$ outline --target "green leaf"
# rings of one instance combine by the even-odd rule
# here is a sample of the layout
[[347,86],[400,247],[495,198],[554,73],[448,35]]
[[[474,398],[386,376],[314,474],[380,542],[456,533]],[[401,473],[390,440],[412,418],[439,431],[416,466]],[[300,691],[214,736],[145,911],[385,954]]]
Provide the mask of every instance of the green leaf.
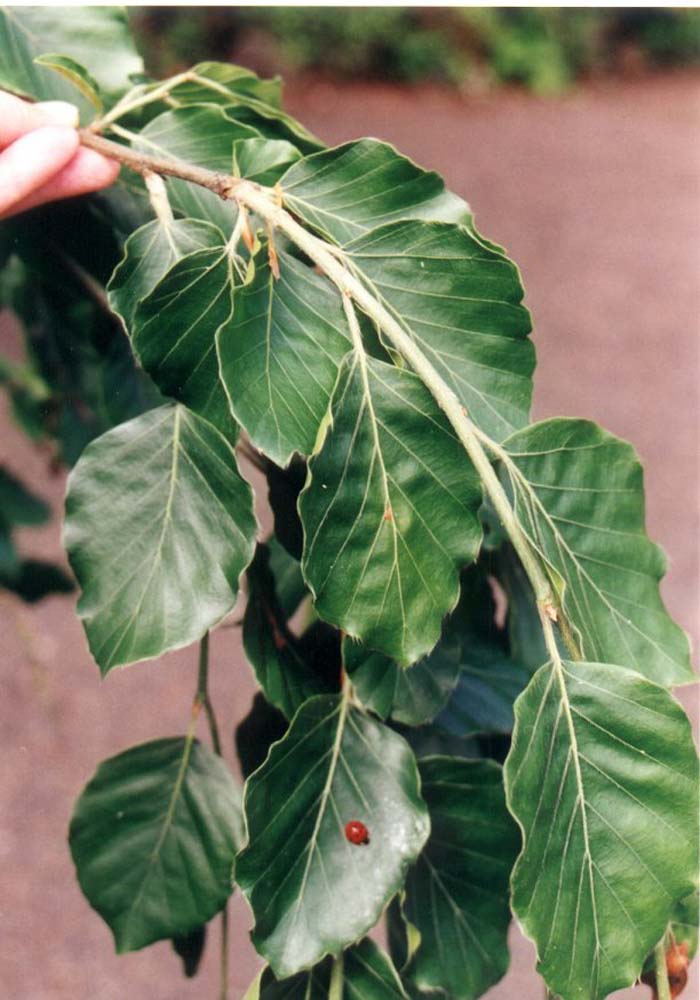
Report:
[[235,730],[235,743],[237,755],[240,762],[242,774],[246,778],[260,767],[266,758],[272,743],[281,739],[286,733],[288,726],[287,721],[282,713],[268,702],[259,691],[255,696],[250,710]]
[[270,187],[274,186],[290,165],[300,159],[301,155],[298,149],[289,142],[262,138],[238,140],[233,145],[233,175],[254,181],[259,184]]
[[525,668],[511,660],[497,641],[487,642],[477,637],[468,637],[460,644],[458,658],[460,673],[455,689],[445,707],[436,720],[437,725],[453,735],[463,737],[473,733],[509,733],[513,726],[513,703],[526,685],[531,675]]
[[[673,957],[685,957],[691,962],[695,956],[698,948],[698,924],[700,920],[700,897],[697,890],[677,903],[672,910],[667,931],[667,960],[669,947],[673,947],[678,949],[680,956]],[[643,970],[642,981],[653,987],[656,981],[655,961],[655,954],[652,950],[645,959]],[[671,996],[674,997],[672,973],[669,968],[669,984],[671,988]]]
[[513,495],[516,517],[550,567],[555,588],[559,578],[565,582],[562,598],[565,619],[575,632],[578,645],[584,658],[625,665],[660,683],[669,684],[693,681],[687,635],[670,619],[659,593],[659,582],[666,569],[662,551],[645,534],[642,468],[632,447],[589,421],[559,418],[538,423],[507,440],[501,475]]
[[17,578],[21,565],[20,558],[7,527],[0,520],[0,578],[8,582],[2,585],[10,584],[13,580]]
[[289,141],[305,153],[312,152],[322,147],[323,143],[292,117],[280,109],[281,91],[279,80],[261,80],[249,71],[227,64],[209,62],[196,65],[189,73],[197,78],[180,84],[171,93],[173,100],[188,103],[220,103],[228,108],[230,114],[238,120],[248,122],[258,128],[264,137]]
[[404,727],[399,724],[398,728],[411,747],[418,761],[434,756],[448,756],[467,759],[479,759],[488,755],[483,751],[479,741],[476,736],[458,737],[447,732],[433,723],[419,727]]
[[277,598],[274,579],[269,568],[269,554],[265,545],[258,545],[255,557],[247,572],[248,598],[243,624],[243,643],[246,656],[267,699],[290,719],[301,705],[310,697],[338,690],[339,682],[338,671],[334,677],[314,670],[306,660],[299,641],[288,628],[286,618]]
[[688,957],[692,960],[698,949],[698,926],[700,918],[700,897],[697,890],[676,904],[671,914],[671,931],[677,943],[685,942],[688,949]]
[[64,593],[71,593],[74,589],[74,583],[59,566],[44,561],[29,559],[22,559],[9,569],[2,565],[2,555],[0,552],[0,586],[5,588],[16,594],[23,600],[29,603],[34,603],[51,594]]
[[235,854],[244,837],[240,807],[240,793],[223,761],[195,740],[172,737],[139,745],[103,762],[78,799],[70,825],[70,848],[83,894],[111,928],[118,953],[140,949],[156,941],[191,933],[218,912],[225,904],[232,891],[231,875]]
[[299,457],[294,457],[286,469],[280,468],[268,460],[265,464],[265,474],[268,485],[268,500],[274,519],[275,536],[288,553],[297,561],[301,560],[303,549],[303,528],[298,511],[298,498],[306,482],[307,474],[307,463]]
[[128,333],[131,333],[135,313],[140,302],[149,295],[171,267],[183,257],[198,250],[222,247],[225,241],[220,229],[208,223],[190,219],[183,219],[165,223],[160,220],[150,222],[135,231],[126,241],[123,258],[111,277],[107,288],[110,307],[120,316]]
[[239,576],[252,558],[256,528],[250,487],[239,477],[233,448],[210,424],[180,406],[163,406],[119,426],[89,445],[69,478],[64,539],[71,563],[83,591],[78,607],[93,655],[103,674],[117,666],[149,658],[194,642],[230,612],[236,600]]
[[[320,696],[307,701],[297,713],[284,739],[273,745],[264,764],[247,781],[244,804],[250,843],[237,860],[237,881],[252,906],[257,921],[252,936],[256,949],[268,960],[277,977],[289,976],[313,965],[329,953],[335,955],[374,926],[386,905],[403,883],[407,867],[415,859],[427,838],[429,823],[426,808],[420,796],[415,759],[404,740],[378,722],[349,706],[344,697]],[[367,824],[371,842],[365,846],[352,845],[345,836],[344,825],[353,819]]]
[[280,78],[262,79],[249,69],[234,64],[209,61],[196,64],[190,71],[191,75],[200,78],[180,83],[174,90],[175,100],[186,103],[216,103],[230,106],[238,101],[254,100],[278,109],[281,107],[282,85]]
[[[301,973],[278,982],[269,968],[265,969],[244,1000],[406,1000],[407,996],[390,958],[370,938],[364,938],[361,942],[345,951],[339,960],[327,959],[309,971]],[[338,990],[334,994],[333,985]]]
[[523,292],[517,269],[507,258],[484,245],[464,228],[449,224],[409,221],[387,224],[353,241],[346,248],[349,261],[375,294],[381,298],[463,404],[474,422],[494,439],[500,440],[528,422],[534,364],[534,349],[527,336],[532,328],[528,311],[521,306]]
[[286,207],[317,230],[342,245],[385,223],[408,219],[416,219],[463,224],[471,222],[470,208],[465,201],[445,189],[443,179],[435,172],[423,170],[389,144],[373,139],[362,139],[312,154],[291,167],[281,180]]
[[317,612],[328,621],[406,667],[431,650],[439,638],[442,619],[456,604],[459,592],[458,570],[476,558],[482,534],[476,514],[481,499],[479,482],[450,425],[416,375],[355,353],[341,365],[326,435],[310,464],[310,480],[298,503],[305,532],[304,577],[314,593]]
[[233,120],[223,108],[194,105],[165,112],[152,119],[139,134],[137,146],[145,152],[156,152],[173,158],[228,174],[232,171],[234,141],[260,137],[256,130]]
[[516,554],[510,545],[504,545],[497,555],[496,571],[498,579],[505,589],[507,598],[507,626],[509,646],[513,659],[522,665],[531,675],[548,660],[541,622],[532,586]]
[[216,329],[228,320],[233,310],[234,272],[235,263],[232,254],[225,245],[190,252],[175,263],[146,298],[137,305],[131,324],[131,343],[140,364],[164,393],[174,398],[211,423],[231,440],[235,438],[235,428],[224,389],[220,381],[215,339]]
[[185,935],[176,935],[172,940],[173,949],[182,960],[183,972],[186,978],[191,978],[196,975],[202,958],[206,940],[206,925],[201,925]]
[[[234,121],[221,107],[195,105],[165,112],[153,119],[142,129],[133,145],[135,149],[150,154],[173,158],[227,174],[233,171],[233,143],[243,139],[260,137],[260,133],[253,127]],[[238,211],[232,201],[223,200],[213,192],[198,185],[172,177],[168,182],[168,194],[173,207],[188,217],[210,222],[220,227],[228,237]]]
[[423,793],[431,815],[431,836],[416,865],[409,871],[403,906],[406,917],[420,932],[420,944],[404,976],[419,990],[444,992],[452,1000],[475,1000],[504,975],[508,966],[507,932],[511,917],[509,905],[509,875],[519,847],[518,831],[506,809],[501,767],[489,761],[471,761],[435,755],[419,763]]
[[51,510],[46,503],[30,491],[5,466],[0,466],[0,518],[8,527],[17,526],[38,526],[47,523],[51,516]]
[[280,275],[275,279],[265,246],[254,259],[250,279],[237,294],[235,310],[230,320],[219,329],[216,340],[222,379],[234,416],[245,428],[253,444],[279,465],[287,465],[295,451],[307,455],[311,453],[337,377],[339,363],[350,348],[350,339],[340,297],[327,282],[306,266],[282,251],[278,251]]
[[[538,968],[552,991],[565,1000],[594,1000],[635,982],[646,956],[663,934],[675,903],[693,889],[696,877],[698,800],[697,759],[688,720],[677,702],[661,687],[620,666],[565,661],[541,667],[515,705],[516,724],[505,772],[509,808],[522,828],[524,846],[512,876],[513,908],[522,926],[538,947]],[[603,465],[614,486],[614,465]]]
[[343,643],[343,662],[360,701],[383,719],[389,717],[407,725],[417,726],[432,721],[450,699],[460,674],[459,646],[453,637],[448,634],[443,637],[430,655],[408,668],[403,668],[384,655],[370,650],[346,638]]
[[69,57],[56,54],[46,54],[38,57],[34,60],[36,64],[51,69],[73,84],[90,103],[99,116],[104,111],[99,85],[84,66]]
[[43,100],[60,99],[79,104],[81,110],[92,112],[91,104],[65,79],[34,61],[44,53],[60,53],[86,69],[109,99],[114,99],[129,87],[129,75],[143,72],[143,63],[133,44],[125,10],[117,7],[88,7],[64,8],[33,6],[0,8],[0,86],[23,95]]
[[290,555],[275,536],[271,534],[266,543],[269,554],[269,566],[274,579],[276,595],[285,618],[288,619],[293,615],[308,592],[304,582],[299,561]]

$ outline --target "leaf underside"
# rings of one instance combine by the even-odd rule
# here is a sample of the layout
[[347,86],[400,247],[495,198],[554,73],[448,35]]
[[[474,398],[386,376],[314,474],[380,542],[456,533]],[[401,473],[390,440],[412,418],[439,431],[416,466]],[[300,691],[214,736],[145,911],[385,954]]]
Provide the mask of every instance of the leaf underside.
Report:
[[423,219],[461,224],[472,221],[469,206],[459,197],[445,190],[444,183],[437,173],[423,170],[388,144],[374,139],[362,139],[316,153],[291,166],[281,180],[285,203],[294,214],[338,243],[343,244],[383,224],[400,219]]
[[319,451],[310,462],[310,480],[298,503],[305,532],[303,570],[321,617],[406,666],[428,653],[438,640],[443,616],[455,605],[459,592],[458,570],[476,557],[482,534],[476,514],[481,498],[478,480],[449,424],[417,376],[371,358],[364,361],[354,354],[342,364],[333,400],[330,425]]
[[519,845],[518,831],[506,809],[500,766],[488,761],[473,761],[435,755],[420,761],[422,791],[431,814],[431,836],[416,865],[408,872],[403,907],[405,917],[420,931],[420,944],[405,976],[420,990],[439,990],[454,1000],[475,1000],[506,973],[508,965],[507,933],[511,917],[509,903],[509,876]]
[[350,339],[340,299],[331,285],[308,267],[282,251],[278,251],[279,277],[273,276],[266,245],[255,258],[253,278],[237,292],[233,314],[216,335],[221,374],[233,414],[244,425],[253,444],[280,466],[287,466],[294,452],[304,455],[311,454],[337,378],[339,363],[350,348]]
[[495,440],[501,440],[528,422],[535,356],[528,335],[531,329],[530,315],[521,304],[523,291],[517,269],[504,255],[489,248],[463,227],[434,222],[408,221],[386,224],[354,240],[346,248],[349,260],[370,289],[386,305],[462,403],[473,421]]
[[208,920],[224,906],[232,890],[231,873],[235,854],[243,839],[240,793],[223,761],[196,741],[190,745],[183,737],[141,744],[103,762],[76,804],[70,827],[70,846],[82,891],[111,928],[118,953],[140,949],[158,940],[189,934]]
[[585,659],[624,665],[659,683],[670,685],[694,680],[687,636],[670,618],[659,594],[659,582],[666,569],[662,551],[645,534],[642,468],[631,446],[588,421],[559,418],[538,423],[510,438],[505,445],[510,461],[502,464],[502,477],[513,496],[516,516],[544,558],[564,582],[563,603],[566,618],[573,627]]
[[340,1000],[406,1000],[407,996],[396,971],[388,956],[370,938],[366,938],[343,953],[340,977],[340,993],[332,994],[333,960],[329,958],[312,969],[281,981],[276,980],[269,967],[264,970],[255,988],[246,993],[244,1000],[327,1000],[331,995]]
[[302,644],[287,626],[287,620],[278,598],[274,580],[269,565],[269,554],[266,546],[259,545],[254,559],[247,573],[248,597],[243,624],[243,643],[246,656],[268,701],[291,719],[299,707],[311,696],[339,690],[338,671],[334,679],[314,669],[309,662]]
[[513,907],[523,928],[537,945],[540,971],[550,988],[564,1000],[595,1000],[634,982],[648,953],[663,934],[675,902],[692,890],[696,858],[698,805],[697,758],[687,719],[679,705],[663,688],[622,667],[578,662],[542,666],[516,704],[516,724],[505,773],[509,807],[522,828],[524,847],[512,875]]
[[252,557],[256,527],[250,487],[239,475],[232,447],[210,424],[179,405],[158,408],[117,427],[89,445],[69,478],[64,539],[73,570],[83,590],[78,606],[92,652],[103,674],[116,666],[150,658],[198,640],[234,607],[239,577]]

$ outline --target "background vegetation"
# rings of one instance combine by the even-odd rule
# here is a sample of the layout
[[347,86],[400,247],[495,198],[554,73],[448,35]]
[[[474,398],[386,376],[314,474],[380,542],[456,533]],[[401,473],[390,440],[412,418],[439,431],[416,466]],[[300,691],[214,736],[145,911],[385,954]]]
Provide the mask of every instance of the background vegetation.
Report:
[[586,78],[637,73],[657,67],[700,65],[700,11],[663,9],[455,8],[228,8],[145,8],[132,11],[133,24],[152,73],[158,77],[203,58],[240,61],[261,73],[315,71],[339,77],[358,77],[415,82],[428,79],[468,89],[483,89],[505,84],[518,84],[539,93],[557,93]]

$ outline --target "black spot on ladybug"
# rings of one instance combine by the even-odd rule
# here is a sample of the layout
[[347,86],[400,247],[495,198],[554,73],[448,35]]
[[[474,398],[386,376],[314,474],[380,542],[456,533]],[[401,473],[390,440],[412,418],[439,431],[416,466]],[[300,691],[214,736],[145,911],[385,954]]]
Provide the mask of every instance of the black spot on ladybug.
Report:
[[351,843],[357,846],[367,846],[370,842],[370,838],[368,829],[362,822],[355,820],[351,820],[345,826],[345,835],[347,840]]

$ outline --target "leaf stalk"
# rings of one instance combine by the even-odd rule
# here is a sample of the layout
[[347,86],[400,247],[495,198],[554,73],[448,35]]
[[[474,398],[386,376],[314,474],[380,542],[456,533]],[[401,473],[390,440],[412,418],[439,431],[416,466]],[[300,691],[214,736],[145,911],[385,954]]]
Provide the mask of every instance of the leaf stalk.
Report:
[[[213,749],[218,756],[222,757],[222,749],[218,724],[208,690],[209,641],[211,635],[207,630],[200,643],[197,689],[194,703],[197,708],[203,707],[206,715],[211,737]],[[226,903],[221,912],[220,973],[219,1000],[227,1000],[228,996],[229,962],[229,924],[228,903]]]
[[666,958],[666,941],[664,936],[654,949],[654,962],[656,986],[656,993],[658,1000],[671,1000],[671,995]]

